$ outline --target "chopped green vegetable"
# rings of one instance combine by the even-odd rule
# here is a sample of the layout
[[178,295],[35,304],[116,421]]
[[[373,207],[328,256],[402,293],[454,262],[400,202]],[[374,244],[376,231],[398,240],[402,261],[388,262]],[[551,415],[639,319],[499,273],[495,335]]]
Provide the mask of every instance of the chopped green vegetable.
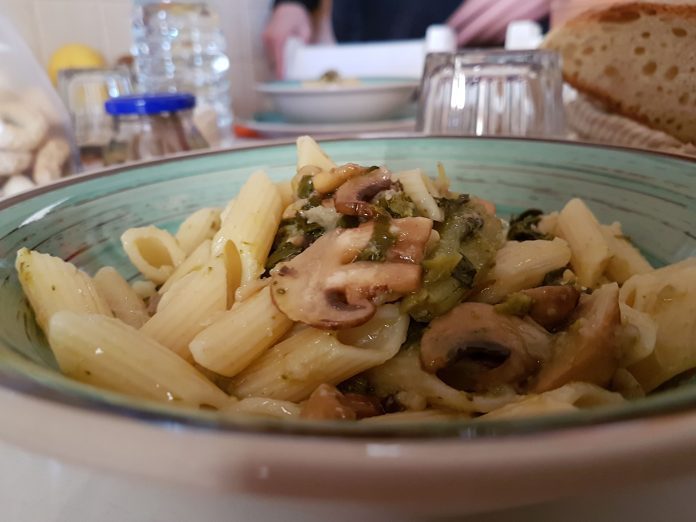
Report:
[[337,228],[356,228],[360,223],[359,217],[355,216],[345,215],[341,215],[336,224]]
[[370,395],[374,394],[374,388],[365,374],[359,374],[348,379],[337,385],[338,390],[343,393],[354,393],[364,395]]
[[356,261],[370,261],[381,262],[385,260],[388,250],[393,246],[396,241],[395,236],[389,232],[391,221],[387,216],[380,214],[373,221],[374,227],[371,239],[368,244],[357,257]]
[[281,221],[278,231],[265,266],[266,270],[266,274],[280,262],[287,261],[299,254],[320,237],[325,232],[324,228],[315,223],[310,223],[299,212],[295,217]]
[[467,258],[463,256],[452,272],[452,277],[459,281],[464,288],[473,288],[474,281],[477,271],[473,265]]
[[311,194],[314,190],[313,183],[313,177],[310,175],[304,175],[301,179],[298,185],[297,191],[297,195],[300,199],[304,199],[309,198]]
[[561,267],[561,268],[548,272],[544,277],[543,281],[541,286],[554,286],[562,284],[564,272],[568,269],[565,267]]
[[400,218],[413,217],[415,214],[415,205],[405,193],[401,191],[390,194],[390,197],[382,196],[376,201],[375,205],[379,208],[384,210],[390,214],[394,218]]
[[549,240],[553,238],[546,234],[539,232],[536,227],[540,221],[544,213],[540,210],[536,209],[530,209],[525,211],[518,216],[512,216],[510,222],[510,227],[508,232],[507,239],[513,241],[542,240]]
[[494,306],[496,312],[506,315],[512,315],[522,317],[528,314],[534,302],[531,296],[518,292],[517,292],[508,296],[505,301]]
[[463,300],[490,267],[500,246],[501,234],[501,227],[498,219],[490,215],[478,204],[470,201],[468,196],[464,195],[454,199],[443,198],[437,201],[445,213],[445,220],[435,226],[440,236],[440,242],[436,248],[423,263],[424,273],[424,283],[420,290],[406,297],[401,306],[417,321],[427,322],[440,315],[446,313]]

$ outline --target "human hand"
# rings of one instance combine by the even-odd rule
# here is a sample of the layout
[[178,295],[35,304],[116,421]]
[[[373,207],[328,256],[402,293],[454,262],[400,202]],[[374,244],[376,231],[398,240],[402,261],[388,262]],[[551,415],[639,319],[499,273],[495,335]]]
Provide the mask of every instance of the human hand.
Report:
[[548,14],[550,6],[550,0],[467,0],[448,19],[447,24],[455,31],[458,46],[483,43],[503,43],[508,23],[518,20],[535,20]]
[[280,4],[275,8],[263,34],[263,39],[267,52],[272,63],[277,77],[282,78],[284,74],[284,50],[287,40],[291,37],[295,37],[307,43],[312,35],[312,25],[309,13],[306,8],[298,3],[290,2]]

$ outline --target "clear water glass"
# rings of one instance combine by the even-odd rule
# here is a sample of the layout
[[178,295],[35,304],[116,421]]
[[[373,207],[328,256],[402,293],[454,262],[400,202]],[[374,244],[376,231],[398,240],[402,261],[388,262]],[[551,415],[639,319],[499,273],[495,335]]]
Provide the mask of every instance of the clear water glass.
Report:
[[567,135],[562,95],[563,84],[560,57],[557,53],[543,50],[521,51],[489,50],[472,50],[453,53],[436,53],[427,55],[420,93],[417,123],[417,130],[427,134],[487,136],[507,136],[563,138]]

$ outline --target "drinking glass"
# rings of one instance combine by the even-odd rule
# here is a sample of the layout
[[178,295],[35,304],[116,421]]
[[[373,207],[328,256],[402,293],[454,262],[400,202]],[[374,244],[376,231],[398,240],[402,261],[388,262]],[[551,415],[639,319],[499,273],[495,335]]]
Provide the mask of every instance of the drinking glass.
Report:
[[427,56],[420,90],[417,124],[417,130],[427,134],[487,136],[494,135],[532,137],[565,138],[566,130],[562,93],[563,84],[560,57],[557,53],[543,50],[521,51],[491,50],[468,50],[454,53],[434,53]]

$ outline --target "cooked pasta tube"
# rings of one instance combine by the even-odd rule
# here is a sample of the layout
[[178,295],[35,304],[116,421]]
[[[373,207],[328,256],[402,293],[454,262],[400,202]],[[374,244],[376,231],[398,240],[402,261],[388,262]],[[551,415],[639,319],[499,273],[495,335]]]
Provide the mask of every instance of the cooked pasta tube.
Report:
[[269,287],[265,287],[252,296],[239,303],[232,309],[222,314],[209,326],[200,332],[188,345],[195,361],[199,364],[221,375],[232,377],[239,373],[271,346],[292,327],[293,322],[275,307],[272,301]]
[[115,316],[127,324],[136,328],[140,328],[149,318],[144,302],[130,286],[126,280],[112,267],[108,266],[100,269],[94,276],[94,282],[100,295],[104,298]]
[[400,182],[406,195],[412,200],[418,210],[422,212],[424,216],[436,221],[443,221],[444,217],[443,212],[428,189],[423,172],[419,169],[404,171],[395,174],[392,176]]
[[620,224],[616,223],[612,226],[600,225],[601,230],[609,248],[611,255],[609,262],[606,269],[606,274],[610,280],[623,284],[628,279],[634,275],[650,272],[653,268],[638,250],[623,236]]
[[283,202],[277,187],[263,171],[255,172],[241,189],[235,203],[223,221],[220,229],[213,239],[212,250],[214,256],[225,254],[231,241],[237,251],[241,265],[241,275],[240,284],[245,285],[257,278],[263,273],[265,262],[273,242],[283,211]]
[[215,315],[224,311],[226,306],[225,268],[222,258],[218,257],[202,269],[191,273],[178,281],[162,296],[157,311],[139,331],[170,349],[182,358],[191,361],[192,357],[188,347],[190,341],[212,321]]
[[184,252],[179,246],[175,238],[169,233],[154,226],[130,228],[121,236],[122,245],[132,264],[148,279],[157,284],[163,283],[173,272],[176,267],[183,262],[186,256]]
[[204,240],[173,272],[159,289],[158,293],[163,294],[169,290],[174,283],[193,271],[199,270],[206,266],[210,259],[210,248],[212,244],[212,240]]
[[530,395],[519,401],[504,406],[480,417],[481,420],[528,417],[573,411],[583,408],[588,408],[607,405],[616,405],[625,401],[620,394],[608,391],[596,385],[582,382],[575,382],[538,395]]
[[326,153],[321,148],[315,140],[309,136],[301,136],[296,139],[297,153],[297,171],[301,170],[305,167],[316,167],[324,171],[329,171],[337,166]]
[[497,251],[494,265],[485,278],[488,282],[475,298],[475,300],[492,304],[500,303],[508,294],[535,287],[541,284],[546,274],[567,265],[571,257],[571,252],[566,241],[555,237],[552,241],[540,240],[522,241],[524,242],[509,241],[501,249]]
[[51,318],[48,339],[62,372],[70,377],[83,382],[132,396],[195,407],[211,407],[222,409],[228,405],[230,398],[180,357],[135,329],[115,319],[93,314],[80,314],[69,311],[60,311]]
[[283,208],[288,207],[295,200],[295,195],[292,186],[291,181],[283,181],[281,182],[277,182],[276,184],[279,193],[281,197]]
[[696,320],[696,257],[644,274],[631,277],[622,287],[620,293],[621,302],[640,312],[648,315],[656,325],[655,347],[651,354],[628,368],[645,390],[649,392],[672,377],[686,370],[696,367]]
[[556,230],[557,235],[567,241],[571,251],[571,266],[576,275],[580,284],[589,288],[596,288],[611,258],[611,252],[597,220],[592,212],[581,199],[576,198],[569,201],[559,214]]
[[49,322],[52,315],[62,310],[87,313],[102,314],[108,316],[113,315],[109,306],[99,293],[93,280],[85,273],[79,270],[72,264],[50,255],[31,251],[26,248],[21,248],[17,253],[15,265],[22,288],[34,312],[37,322],[44,332],[48,333]]
[[383,364],[369,371],[368,377],[379,396],[396,395],[403,392],[422,397],[428,406],[447,409],[460,412],[472,412],[477,410],[468,393],[454,389],[443,382],[433,374],[424,371],[421,366],[418,350],[413,348],[403,351]]
[[179,245],[187,256],[191,254],[198,246],[206,240],[212,239],[219,229],[221,222],[220,218],[221,210],[217,208],[202,208],[188,216],[179,227],[176,233],[175,237]]
[[350,377],[383,363],[395,355],[406,338],[409,320],[395,305],[386,305],[379,308],[374,318],[361,327],[336,333],[309,328],[300,331],[268,350],[233,380],[231,390],[238,397],[267,397],[280,400],[299,401],[306,399],[322,382],[335,385]]

